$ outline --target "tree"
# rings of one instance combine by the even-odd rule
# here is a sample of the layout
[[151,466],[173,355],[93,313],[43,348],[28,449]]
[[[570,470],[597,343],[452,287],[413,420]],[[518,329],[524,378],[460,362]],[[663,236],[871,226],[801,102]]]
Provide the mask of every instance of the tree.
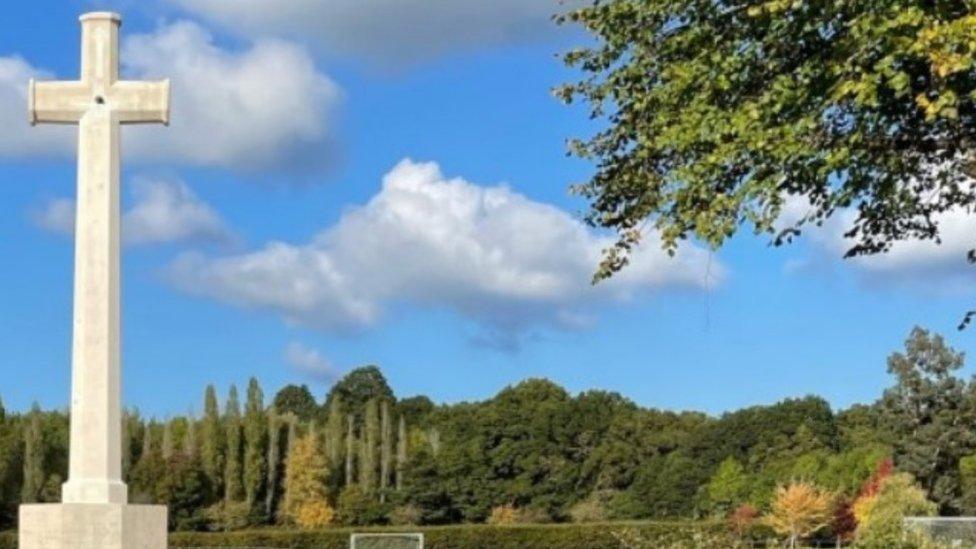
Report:
[[274,396],[273,404],[274,408],[281,413],[291,413],[303,421],[307,421],[313,418],[318,412],[318,406],[312,394],[307,385],[296,385],[292,384],[284,387]]
[[946,512],[956,509],[955,499],[959,489],[958,464],[961,458],[976,451],[976,438],[971,427],[976,421],[976,409],[973,392],[964,381],[952,375],[964,365],[964,356],[947,346],[942,337],[916,327],[905,342],[905,353],[894,353],[888,360],[888,372],[896,377],[896,384],[884,392],[880,402],[881,417],[893,432],[901,433],[894,445],[895,464],[900,470],[911,473],[933,500]]
[[267,464],[265,460],[267,449],[267,421],[264,410],[263,393],[257,380],[252,377],[249,382],[244,421],[244,465],[243,476],[245,492],[245,500],[253,507],[258,500],[259,495],[265,484],[267,477]]
[[903,536],[903,519],[907,516],[931,516],[937,513],[937,505],[926,498],[925,493],[914,481],[909,473],[897,473],[884,480],[868,512],[860,519],[856,537],[859,546],[874,549],[880,549],[897,546]]
[[296,440],[287,458],[285,470],[285,480],[286,504],[282,510],[283,515],[288,521],[304,527],[312,527],[314,517],[323,518],[320,514],[310,512],[316,509],[320,510],[323,504],[327,505],[327,458],[314,432]]
[[[853,220],[845,229],[854,243],[847,255],[882,253],[898,240],[938,238],[938,213],[976,204],[976,188],[966,184],[976,142],[976,64],[971,5],[963,1],[817,2],[734,2],[595,0],[559,19],[581,25],[595,36],[597,45],[573,50],[565,55],[566,64],[584,71],[583,80],[556,89],[560,99],[588,101],[592,116],[609,124],[590,139],[571,142],[571,153],[597,163],[596,175],[575,190],[591,201],[588,222],[617,231],[620,239],[608,251],[596,277],[605,277],[622,268],[644,234],[645,225],[655,227],[662,246],[673,252],[682,240],[695,237],[717,248],[744,223],[751,223],[757,233],[773,233],[777,243],[789,240],[806,223],[819,223],[839,210],[852,209]],[[790,201],[809,205],[797,220],[785,214]]]
[[748,477],[742,464],[734,458],[729,457],[720,464],[717,470],[706,486],[707,493],[711,507],[720,514],[725,515],[748,497],[749,491]]
[[43,434],[42,430],[41,413],[39,406],[35,403],[32,408],[23,434],[24,446],[23,479],[21,494],[21,502],[26,503],[35,503],[40,501],[46,477],[44,462]]
[[282,473],[281,461],[282,432],[283,422],[274,405],[268,412],[267,416],[268,426],[268,454],[267,458],[268,472],[268,479],[265,497],[265,515],[270,518],[275,517],[279,486],[279,479]]
[[236,386],[232,385],[229,393],[225,411],[224,423],[226,446],[224,481],[225,491],[224,495],[225,503],[237,502],[242,500],[244,496],[241,457],[242,446],[241,415],[240,408]]
[[202,467],[209,480],[209,484],[216,494],[223,488],[225,468],[224,432],[222,425],[216,391],[213,385],[208,385],[205,392],[204,413],[201,436],[202,440],[201,457]]
[[376,458],[379,429],[378,404],[376,400],[367,401],[363,426],[361,431],[360,440],[361,459],[359,464],[360,484],[365,494],[371,494],[376,490],[377,462]]
[[807,482],[796,482],[777,488],[771,508],[766,520],[770,527],[778,533],[787,537],[790,548],[795,548],[798,541],[807,537],[829,524],[832,517],[832,498],[830,494]]
[[328,413],[326,420],[326,433],[330,443],[327,448],[330,464],[334,467],[339,465],[341,460],[343,444],[339,443],[343,440],[345,425],[342,398],[336,394],[329,404]]
[[367,402],[374,399],[386,399],[391,401],[395,400],[393,392],[380,370],[375,366],[368,366],[355,369],[347,374],[334,385],[326,397],[325,409],[332,410],[332,402],[336,397],[340,397],[344,413],[350,413],[359,416],[364,412]]
[[354,432],[354,419],[352,415],[346,415],[347,430],[346,435],[345,470],[344,481],[345,486],[350,486],[353,484],[354,466],[354,460],[356,444]]
[[405,417],[401,415],[398,424],[398,434],[397,438],[395,482],[397,492],[402,492],[404,484],[404,472],[407,462],[407,457],[408,447],[406,421]]
[[162,442],[161,450],[162,452],[162,457],[164,461],[168,461],[174,454],[174,445],[172,427],[172,421],[166,421],[164,424]]
[[392,427],[390,415],[390,407],[389,402],[383,401],[381,405],[381,434],[380,485],[380,501],[385,503],[386,499],[386,493],[390,477],[392,454]]
[[959,463],[960,483],[960,490],[961,494],[959,507],[963,514],[971,516],[976,512],[976,455],[970,455],[962,458]]

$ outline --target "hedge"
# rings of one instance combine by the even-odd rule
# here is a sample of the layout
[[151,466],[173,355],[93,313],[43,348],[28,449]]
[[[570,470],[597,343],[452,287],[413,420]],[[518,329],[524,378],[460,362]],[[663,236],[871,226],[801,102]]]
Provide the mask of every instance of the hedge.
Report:
[[[702,522],[619,522],[609,523],[494,526],[482,525],[459,525],[431,527],[373,528],[352,529],[338,528],[310,531],[275,528],[218,533],[177,532],[170,535],[171,549],[210,547],[242,547],[276,549],[348,549],[350,534],[354,532],[419,532],[425,535],[426,549],[482,549],[486,548],[525,549],[619,549],[623,546],[614,533],[628,532],[637,535],[651,547],[674,549],[726,546],[721,540],[726,534],[722,524]],[[0,533],[0,549],[13,549],[17,548],[15,532]]]
[[176,533],[171,536],[170,544],[172,548],[208,547],[253,547],[285,549],[348,549],[350,534],[354,532],[419,532],[425,534],[425,549],[473,549],[496,548],[529,549],[620,549],[622,545],[615,532],[629,531],[638,535],[652,547],[671,548],[695,548],[714,545],[708,541],[725,535],[724,528],[714,523],[690,522],[610,523],[500,526],[474,525],[462,525],[435,527],[366,529],[337,528],[313,531],[269,529],[222,533]]

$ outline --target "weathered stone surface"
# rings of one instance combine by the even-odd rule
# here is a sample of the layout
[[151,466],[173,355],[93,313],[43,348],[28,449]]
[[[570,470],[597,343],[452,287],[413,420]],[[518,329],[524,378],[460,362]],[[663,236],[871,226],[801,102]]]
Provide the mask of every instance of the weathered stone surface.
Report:
[[165,506],[102,504],[41,504],[37,505],[21,505],[20,511],[19,549],[165,549],[167,545],[167,510]]

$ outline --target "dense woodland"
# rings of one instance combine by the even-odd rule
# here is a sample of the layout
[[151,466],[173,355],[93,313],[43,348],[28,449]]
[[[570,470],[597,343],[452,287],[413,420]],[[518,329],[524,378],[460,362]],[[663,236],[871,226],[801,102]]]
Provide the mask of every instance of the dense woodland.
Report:
[[[963,356],[947,347],[941,337],[916,328],[903,349],[887,359],[892,384],[876,402],[834,412],[823,398],[808,396],[712,416],[696,412],[673,412],[640,407],[619,394],[595,390],[573,395],[550,381],[530,378],[482,402],[437,405],[424,396],[398,399],[376,367],[359,368],[343,378],[319,402],[306,386],[289,385],[268,399],[255,379],[241,396],[233,386],[221,401],[214,387],[205,388],[203,417],[145,418],[133,410],[124,417],[124,466],[132,501],[168,503],[174,530],[225,530],[273,524],[434,524],[503,521],[533,522],[725,516],[746,504],[758,510],[768,509],[778,486],[801,479],[851,499],[889,456],[897,470],[912,474],[943,514],[976,513],[976,382],[960,378]],[[67,469],[68,418],[64,412],[35,409],[25,413],[0,412],[0,516],[4,527],[13,527],[18,503],[57,500]],[[864,376],[873,376],[884,367],[880,356],[877,364],[864,364]]]

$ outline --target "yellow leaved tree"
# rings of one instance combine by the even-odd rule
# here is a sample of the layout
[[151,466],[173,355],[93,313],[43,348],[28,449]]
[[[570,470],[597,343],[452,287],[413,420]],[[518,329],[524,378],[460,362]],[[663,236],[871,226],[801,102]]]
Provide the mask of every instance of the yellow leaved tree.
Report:
[[295,441],[287,460],[285,472],[285,495],[281,518],[303,528],[321,528],[329,525],[334,521],[335,511],[328,503],[327,482],[328,463],[326,456],[313,432]]
[[777,533],[787,537],[790,548],[795,548],[798,541],[809,536],[830,523],[833,496],[829,492],[822,490],[810,483],[794,481],[788,485],[778,487],[775,493],[770,512],[765,518],[765,522]]

